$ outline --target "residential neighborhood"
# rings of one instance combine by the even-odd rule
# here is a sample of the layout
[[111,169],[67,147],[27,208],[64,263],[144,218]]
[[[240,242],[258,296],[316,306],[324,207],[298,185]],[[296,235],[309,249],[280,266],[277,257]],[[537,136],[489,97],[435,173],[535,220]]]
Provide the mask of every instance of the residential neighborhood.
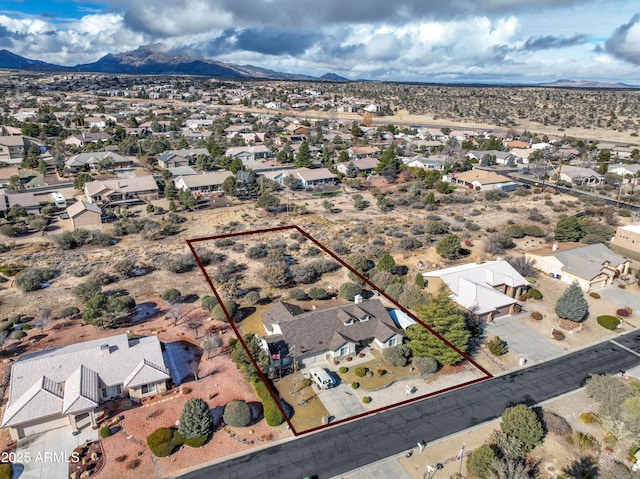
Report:
[[[442,102],[486,92],[408,84],[405,91],[382,83],[348,82],[216,80],[189,76],[149,76],[94,74],[19,74],[12,71],[1,75],[0,164],[0,372],[3,376],[2,433],[7,454],[36,456],[45,443],[82,459],[47,470],[22,462],[26,477],[179,477],[209,463],[218,468],[232,459],[325,432],[337,434],[358,419],[398,417],[399,405],[425,407],[432,399],[487,384],[491,378],[522,375],[603,344],[637,367],[635,346],[618,346],[640,327],[640,191],[638,187],[640,150],[635,124],[611,120],[611,128],[578,129],[564,112],[546,123],[536,117],[492,122],[445,113]],[[546,435],[508,464],[528,467],[528,477],[615,477],[583,475],[588,461],[604,458],[632,473],[631,449],[638,446],[631,411],[638,394],[638,367],[601,376],[625,392],[613,419],[596,406],[599,396],[588,386],[567,392],[573,398],[559,407],[552,392],[538,414]],[[484,422],[471,438],[465,461],[438,461],[450,477],[485,478],[474,467],[475,450],[486,451],[494,437]],[[399,478],[423,478],[428,466],[419,441],[408,450],[389,449]],[[567,90],[562,105],[592,101],[591,90]],[[619,109],[617,92],[602,91],[600,100]],[[429,115],[416,98],[432,98]],[[557,91],[542,89],[537,94],[555,100]],[[555,430],[551,412],[568,424]],[[529,99],[531,90],[514,88],[513,93]],[[501,88],[491,97],[503,102]],[[584,413],[599,419],[584,423]]]

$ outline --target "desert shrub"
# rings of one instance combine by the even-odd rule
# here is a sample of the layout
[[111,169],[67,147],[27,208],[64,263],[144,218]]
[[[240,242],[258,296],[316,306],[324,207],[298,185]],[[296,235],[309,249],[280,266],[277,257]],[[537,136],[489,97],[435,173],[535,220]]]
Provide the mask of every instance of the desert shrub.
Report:
[[307,294],[303,289],[299,288],[295,288],[291,290],[290,289],[288,296],[292,299],[300,301],[309,299],[308,295]]
[[592,298],[596,299],[600,299],[601,297],[599,293],[594,292],[590,292],[589,295]]
[[190,447],[194,448],[198,448],[203,446],[206,442],[208,438],[208,435],[203,435],[198,437],[192,438],[182,438],[179,432],[175,432],[173,442],[177,445],[183,444]]
[[365,404],[369,404],[372,400],[372,398],[368,396],[366,396],[362,398],[362,402]]
[[111,436],[112,434],[111,428],[107,425],[105,425],[101,427],[99,431],[99,434],[101,438],[107,438]]
[[629,311],[623,308],[620,308],[616,310],[616,314],[619,316],[623,317],[627,317],[630,315]]
[[495,356],[499,356],[504,354],[508,351],[505,343],[500,337],[496,336],[491,339],[491,340],[487,342],[487,347],[491,353]]
[[366,368],[362,367],[357,367],[354,369],[354,373],[356,377],[364,377],[366,374]]
[[57,271],[49,268],[30,268],[23,271],[16,276],[15,282],[16,286],[24,292],[28,292],[42,289],[47,282],[51,280],[57,275]]
[[543,314],[537,311],[532,311],[530,317],[533,319],[538,321],[543,319]]
[[539,290],[535,289],[531,288],[533,289],[529,289],[526,294],[528,298],[531,298],[537,300],[541,300],[543,297],[542,293]]
[[24,266],[19,264],[10,263],[8,264],[4,264],[0,265],[0,273],[4,274],[6,276],[14,276],[19,273],[24,269]]
[[168,255],[163,258],[160,262],[160,267],[170,272],[175,274],[179,274],[191,271],[196,265],[193,255],[189,253],[173,255]]
[[312,299],[317,300],[321,300],[325,299],[329,296],[328,295],[327,291],[323,288],[319,287],[311,287],[308,293],[308,296]]
[[217,239],[214,243],[215,246],[219,248],[223,248],[231,246],[235,244],[234,240],[230,238],[219,238],[221,239]]
[[126,469],[130,470],[134,470],[138,468],[140,466],[141,462],[139,459],[135,459],[133,460],[128,462],[126,466]]
[[310,378],[304,378],[303,381],[303,387],[310,387],[312,384],[312,382]]
[[438,362],[434,359],[430,357],[417,357],[412,360],[412,365],[422,374],[433,374],[437,372],[439,368]]
[[212,251],[208,249],[204,248],[196,248],[196,253],[201,263],[205,266],[212,264],[218,264],[223,263],[227,260],[227,256],[221,253]]
[[13,323],[5,320],[5,321],[0,322],[0,332],[4,332],[3,333],[7,331],[13,327]]
[[204,296],[201,301],[201,307],[203,310],[210,311],[218,304],[218,299],[214,296]]
[[251,409],[244,401],[236,400],[232,400],[226,404],[223,415],[223,419],[226,424],[236,427],[245,427],[250,424],[252,417]]
[[27,334],[25,331],[21,330],[18,330],[11,333],[10,338],[13,339],[20,341],[21,340],[28,335]]
[[577,432],[576,434],[578,447],[582,450],[586,449],[595,450],[598,448],[599,444],[596,438],[592,434],[588,433]]
[[351,387],[355,390],[359,388],[360,386],[361,385],[357,382],[352,382]]
[[149,448],[156,457],[167,457],[173,452],[176,447],[172,440],[173,438],[173,431],[169,428],[158,428],[147,437],[146,441]]
[[401,239],[399,243],[399,247],[400,249],[409,251],[419,249],[422,245],[422,243],[418,240],[412,237],[407,236]]
[[180,291],[174,288],[169,288],[162,292],[161,297],[161,299],[170,303],[175,303],[179,301],[181,297],[182,296]]
[[547,410],[543,410],[542,417],[543,426],[547,432],[553,433],[557,435],[562,436],[566,435],[572,432],[571,426],[569,424],[563,417],[556,414],[552,412]]
[[362,288],[356,284],[351,282],[347,282],[342,284],[339,288],[339,295],[348,301],[353,301],[356,295],[362,294]]
[[606,329],[610,330],[614,330],[618,327],[619,321],[618,317],[607,315],[597,316],[597,321],[599,325],[600,325]]
[[69,306],[57,312],[54,317],[55,319],[59,319],[66,318],[73,315],[78,314],[80,311],[77,307],[73,306]]
[[553,339],[560,341],[565,339],[565,334],[561,331],[557,329],[554,328],[551,334]]
[[407,363],[411,354],[411,349],[406,345],[397,345],[382,350],[382,355],[384,360],[389,364],[393,366],[405,366]]
[[[211,318],[219,321],[228,322],[228,318],[222,308],[220,304],[216,304],[211,311]],[[232,319],[235,316],[238,310],[238,305],[232,300],[228,300],[223,302],[224,306]]]
[[333,260],[329,259],[320,259],[309,263],[309,266],[316,270],[320,274],[332,272],[340,269],[341,265],[337,262]]
[[244,299],[248,304],[253,305],[257,304],[260,300],[260,294],[256,291],[251,291],[246,294],[246,295]]
[[298,264],[290,267],[290,276],[293,281],[298,284],[310,284],[315,282],[319,280],[322,274],[315,268],[313,264]]
[[348,372],[348,368],[344,366],[341,366],[339,369],[339,373],[344,374]]
[[579,415],[579,418],[582,423],[585,424],[599,423],[598,417],[594,413],[590,412],[584,412]]

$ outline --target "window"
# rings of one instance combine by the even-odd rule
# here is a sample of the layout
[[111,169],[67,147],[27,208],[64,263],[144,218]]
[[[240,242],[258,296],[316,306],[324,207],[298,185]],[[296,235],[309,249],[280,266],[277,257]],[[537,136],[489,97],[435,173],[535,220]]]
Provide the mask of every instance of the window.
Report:
[[102,397],[106,399],[111,398],[118,396],[122,393],[122,389],[121,385],[116,385],[114,386],[110,386],[103,388],[102,389]]
[[156,392],[157,387],[156,384],[143,384],[141,388],[141,392],[143,395],[150,394]]
[[349,352],[349,348],[348,346],[344,346],[340,349],[339,354],[339,356],[346,356]]
[[388,342],[389,344],[389,346],[393,346],[396,345],[397,339],[396,337],[392,337]]

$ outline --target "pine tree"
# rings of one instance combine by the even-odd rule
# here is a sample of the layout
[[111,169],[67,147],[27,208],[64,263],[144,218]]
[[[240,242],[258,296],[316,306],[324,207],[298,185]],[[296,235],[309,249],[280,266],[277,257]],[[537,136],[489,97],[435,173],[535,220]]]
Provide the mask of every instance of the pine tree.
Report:
[[[462,352],[466,351],[470,337],[470,333],[467,329],[465,316],[456,306],[449,297],[447,289],[443,287],[429,301],[425,306],[416,308],[416,314],[423,322],[446,339]],[[461,361],[463,357],[440,339],[421,325],[417,324],[409,327],[406,331],[409,340],[408,344],[415,357],[432,357],[442,364],[447,365],[455,364]]]
[[576,281],[570,285],[558,299],[555,307],[555,311],[559,318],[565,319],[577,322],[583,321],[588,316],[588,306],[582,290],[578,283]]
[[204,400],[197,398],[192,398],[186,402],[181,415],[178,431],[184,438],[198,438],[204,436],[208,436],[211,430],[213,423],[213,419],[208,405]]
[[295,157],[294,165],[297,167],[307,167],[311,166],[311,157],[310,153],[309,144],[306,140],[301,143],[297,153]]

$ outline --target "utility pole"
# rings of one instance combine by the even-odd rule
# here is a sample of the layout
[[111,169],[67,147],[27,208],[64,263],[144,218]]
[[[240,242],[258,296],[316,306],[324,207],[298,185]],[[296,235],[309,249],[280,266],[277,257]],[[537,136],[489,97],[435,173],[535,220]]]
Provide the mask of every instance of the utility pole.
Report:
[[556,185],[555,184],[556,188],[555,195],[559,194],[559,185],[560,177],[562,169],[563,163],[562,159],[560,159],[559,162],[559,168],[557,172]]

